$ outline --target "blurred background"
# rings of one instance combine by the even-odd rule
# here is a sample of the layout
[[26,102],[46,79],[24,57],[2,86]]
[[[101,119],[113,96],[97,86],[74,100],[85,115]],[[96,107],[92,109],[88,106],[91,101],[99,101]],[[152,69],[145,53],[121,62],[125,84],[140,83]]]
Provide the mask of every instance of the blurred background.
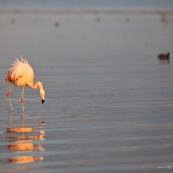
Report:
[[173,2],[170,0],[121,0],[123,1],[117,0],[106,0],[108,1],[102,0],[63,0],[65,1],[59,0],[39,0],[35,1],[33,0],[29,1],[25,0],[14,0],[16,1],[10,0],[1,0],[0,4],[1,6],[1,8],[129,8],[127,7],[136,8],[170,8],[173,6]]

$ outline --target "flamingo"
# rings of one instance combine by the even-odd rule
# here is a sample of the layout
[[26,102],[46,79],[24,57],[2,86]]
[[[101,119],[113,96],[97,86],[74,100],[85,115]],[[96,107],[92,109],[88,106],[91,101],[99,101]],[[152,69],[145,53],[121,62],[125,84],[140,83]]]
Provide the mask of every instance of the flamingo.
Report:
[[14,62],[8,70],[8,73],[4,81],[12,84],[12,86],[7,93],[7,97],[10,103],[11,109],[13,112],[13,108],[12,103],[10,98],[10,94],[14,87],[15,86],[22,87],[22,94],[21,101],[23,113],[24,111],[24,87],[27,86],[34,90],[36,90],[38,87],[40,90],[40,95],[42,99],[42,104],[44,103],[45,99],[45,91],[44,91],[42,83],[39,81],[34,84],[34,74],[33,70],[31,66],[26,59],[23,59],[22,56],[20,60],[16,58],[15,62]]

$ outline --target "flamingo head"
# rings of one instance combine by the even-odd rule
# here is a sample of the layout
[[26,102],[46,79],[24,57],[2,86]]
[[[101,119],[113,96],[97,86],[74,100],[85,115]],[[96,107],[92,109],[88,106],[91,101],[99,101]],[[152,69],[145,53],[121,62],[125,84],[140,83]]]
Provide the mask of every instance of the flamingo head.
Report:
[[42,99],[42,105],[44,103],[45,99],[45,92],[42,88],[40,91],[40,95]]

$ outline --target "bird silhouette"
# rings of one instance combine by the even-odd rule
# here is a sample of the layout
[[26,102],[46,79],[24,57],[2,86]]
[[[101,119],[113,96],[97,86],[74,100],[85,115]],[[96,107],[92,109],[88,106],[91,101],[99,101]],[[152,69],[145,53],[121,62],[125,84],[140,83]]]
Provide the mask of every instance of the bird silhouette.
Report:
[[167,53],[162,53],[158,55],[158,58],[161,62],[165,61],[169,63],[170,63],[170,59],[171,53],[169,52]]
[[27,86],[34,90],[38,89],[39,87],[40,91],[40,95],[42,99],[42,104],[44,103],[45,99],[45,91],[44,91],[42,83],[39,81],[34,84],[34,74],[33,70],[31,66],[26,59],[23,59],[22,56],[20,60],[16,58],[15,62],[14,62],[8,70],[8,73],[5,79],[5,82],[8,82],[12,84],[12,86],[7,93],[7,97],[8,97],[10,103],[11,109],[13,112],[13,108],[12,103],[10,98],[10,94],[14,87],[15,86],[22,87],[22,95],[21,99],[22,109],[24,113],[24,87]]

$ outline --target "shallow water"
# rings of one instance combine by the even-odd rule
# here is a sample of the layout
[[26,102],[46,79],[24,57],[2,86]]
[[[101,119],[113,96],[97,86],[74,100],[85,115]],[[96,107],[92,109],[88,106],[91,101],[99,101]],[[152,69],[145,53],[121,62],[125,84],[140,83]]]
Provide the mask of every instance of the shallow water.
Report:
[[1,82],[0,91],[0,135],[1,139],[0,146],[0,168],[2,172],[18,173],[23,172],[27,173],[78,172],[122,172],[172,172],[173,166],[173,117],[172,113],[173,105],[173,77],[172,79],[173,69],[172,63],[160,63],[156,56],[161,52],[172,51],[173,39],[173,17],[169,15],[164,16],[158,15],[138,15],[72,14],[22,14],[18,13],[12,14],[5,13],[0,15],[0,33],[1,81],[5,78],[7,71],[15,56],[21,56],[26,57],[33,67],[35,72],[35,80],[42,80],[46,93],[46,101],[42,106],[39,92],[25,88],[25,113],[21,114],[21,106],[19,101],[21,96],[21,88],[15,88],[11,95],[15,113],[10,113],[10,106],[6,97],[6,93],[11,85]]

